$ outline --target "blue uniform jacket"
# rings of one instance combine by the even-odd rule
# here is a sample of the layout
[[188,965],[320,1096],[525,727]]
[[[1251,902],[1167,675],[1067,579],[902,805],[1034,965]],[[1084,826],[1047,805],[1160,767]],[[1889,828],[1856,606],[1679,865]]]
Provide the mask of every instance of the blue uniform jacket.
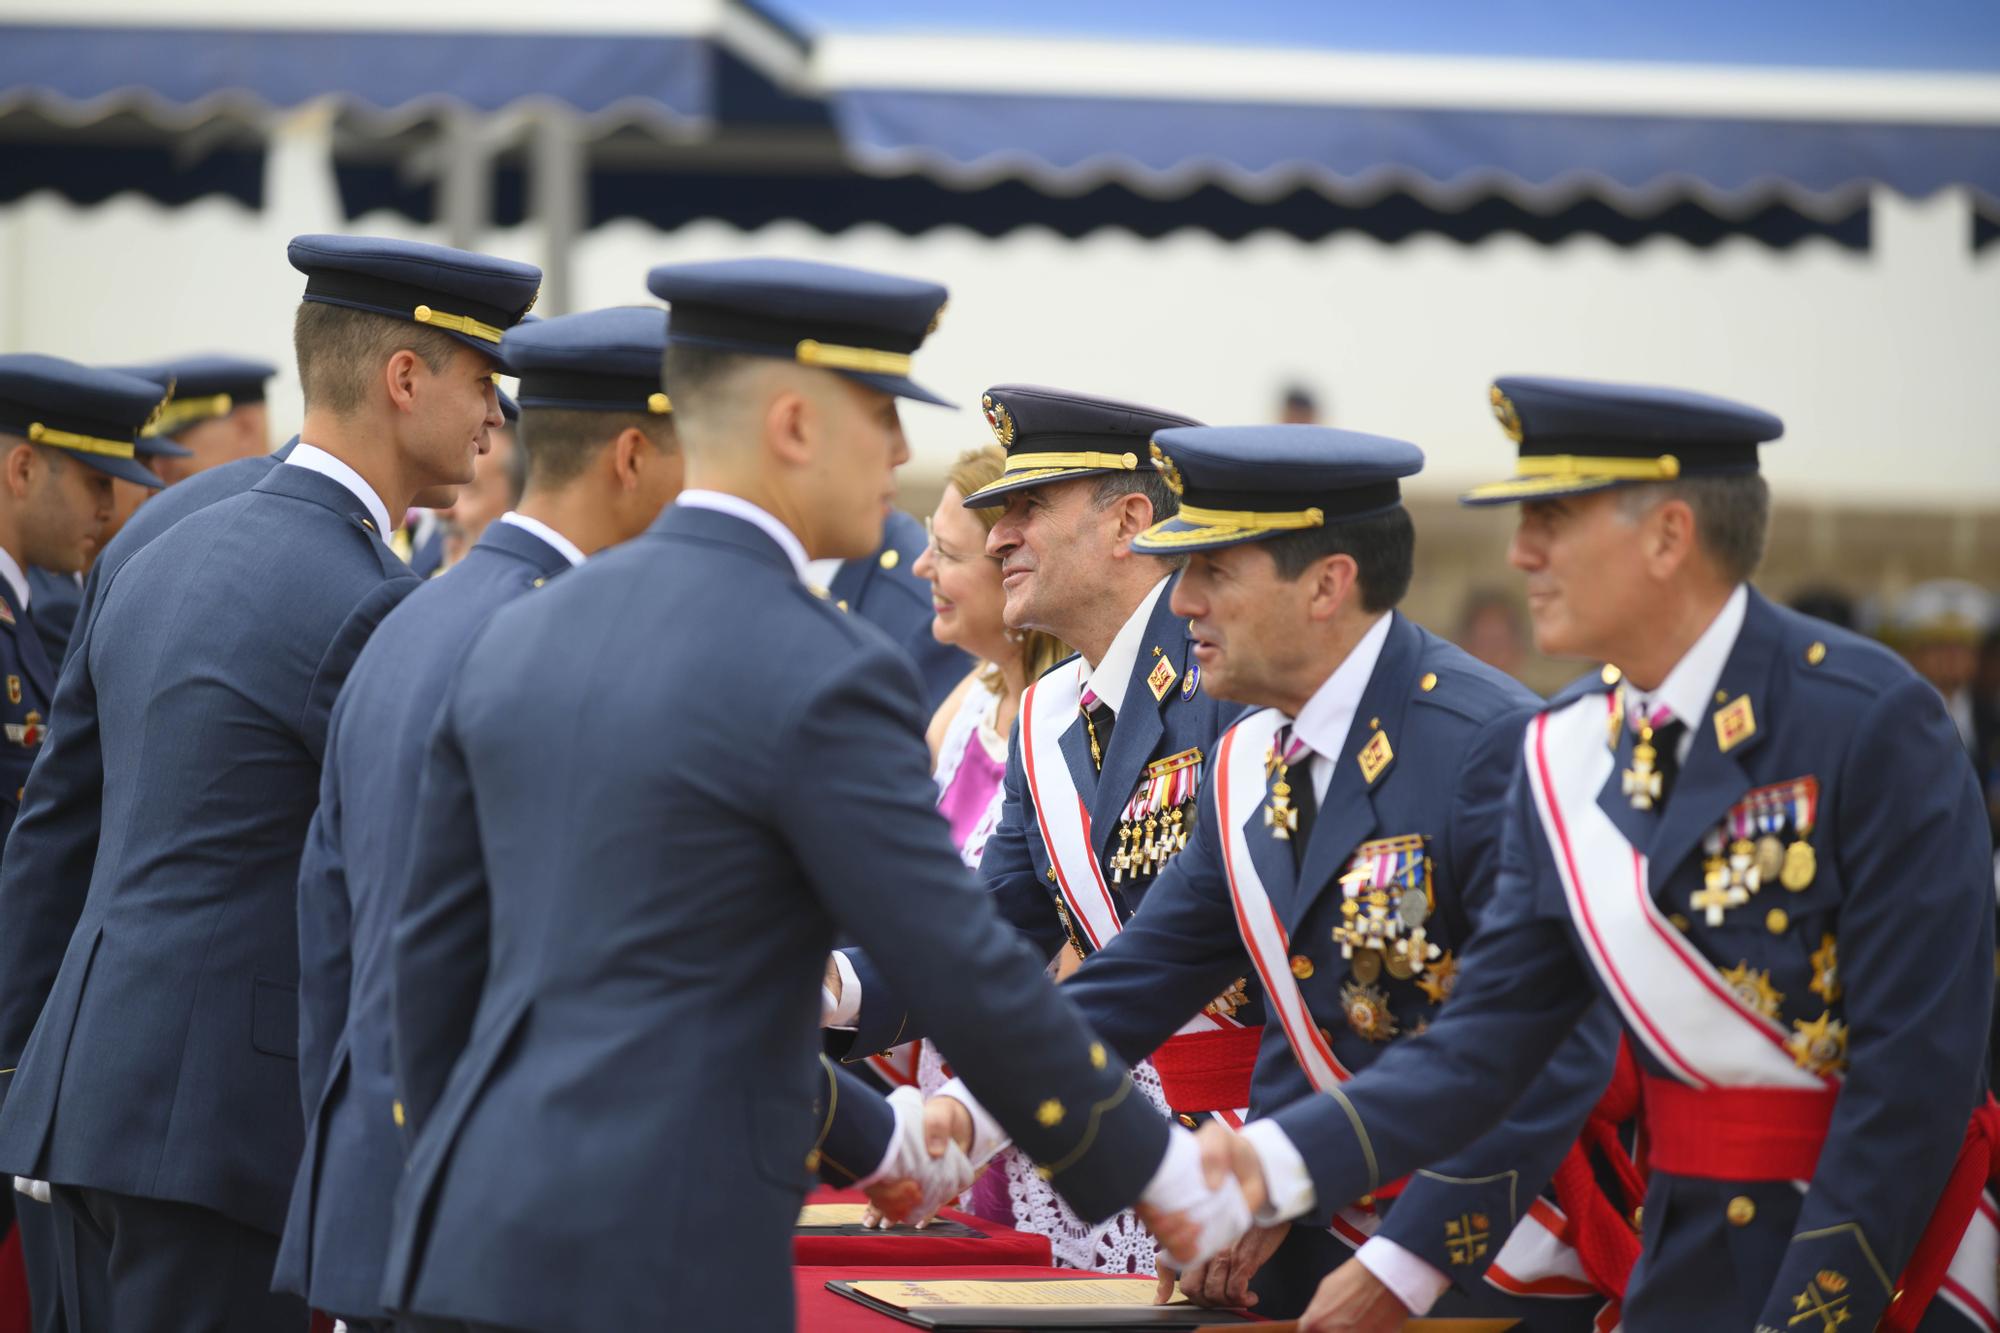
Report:
[[923,525],[902,510],[893,510],[886,521],[883,545],[870,558],[844,561],[831,581],[828,594],[845,609],[873,622],[906,651],[920,678],[926,718],[930,716],[974,667],[974,660],[964,651],[937,641],[931,631],[934,618],[931,584],[914,573],[913,566],[928,544]]
[[394,1189],[403,1165],[403,1142],[395,1122],[390,1023],[390,937],[399,904],[389,895],[410,854],[420,769],[407,760],[427,739],[449,683],[473,637],[496,609],[571,568],[566,557],[539,536],[512,523],[494,522],[451,575],[424,583],[388,616],[359,657],[332,711],[317,809],[306,838],[298,883],[300,976],[299,1085],[307,1131],[278,1262],[277,1287],[304,1296],[314,1308],[360,1317],[381,1317],[377,1303]]
[[[0,732],[0,846],[4,842],[17,817],[31,767],[40,750],[56,686],[56,672],[37,618],[18,604],[12,587],[0,579],[0,670],[5,676],[5,697],[0,702],[0,720],[4,720],[4,732]],[[40,602],[31,595],[31,604],[39,614]]]
[[[790,1327],[792,1232],[831,1109],[818,1048],[819,983],[837,926],[877,948],[954,1053],[961,1071],[1083,1213],[1101,1218],[1137,1197],[1157,1167],[1167,1130],[1053,989],[965,871],[937,812],[912,672],[879,630],[810,593],[776,543],[749,523],[714,511],[674,506],[645,534],[493,616],[448,696],[425,767],[417,844],[394,942],[395,1061],[413,1145],[397,1200],[383,1299],[390,1308],[560,1332],[656,1326],[666,1310],[683,1326]],[[990,1027],[998,1012],[1010,1014],[1004,1041]]]
[[65,659],[67,644],[73,630],[82,601],[81,584],[75,575],[46,569],[39,566],[30,566],[27,571],[35,627],[42,641],[47,661],[58,669]]
[[251,490],[276,464],[287,459],[298,441],[296,436],[272,454],[240,459],[203,471],[157,493],[140,506],[100,554],[86,578],[80,605],[69,640],[69,652],[73,652],[82,629],[93,617],[104,586],[132,556],[185,517],[216,502]]
[[[1985,1030],[1993,996],[1991,852],[1977,788],[1937,693],[1883,647],[1767,602],[1753,590],[1745,622],[1721,676],[1715,708],[1749,697],[1756,730],[1724,752],[1710,718],[1700,719],[1691,750],[1646,845],[1655,899],[1711,962],[1768,972],[1786,1028],[1830,1012],[1850,1027],[1848,1074],[1810,1188],[1653,1174],[1644,1210],[1643,1252],[1624,1305],[1624,1327],[1637,1333],[1716,1328],[1798,1329],[1799,1299],[1823,1272],[1838,1275],[1851,1327],[1872,1328],[1927,1219],[1984,1085]],[[1310,1097],[1275,1115],[1309,1163],[1320,1198],[1349,1198],[1466,1142],[1495,1122],[1598,994],[1525,781],[1516,778],[1499,886],[1464,962],[1455,1000],[1420,1039],[1399,1043],[1336,1097]],[[1713,928],[1687,902],[1703,881],[1702,840],[1749,791],[1807,776],[1820,782],[1816,877],[1802,892],[1767,886]],[[1837,999],[1829,1006],[1816,952],[1837,943]],[[1601,804],[1619,820],[1628,812],[1615,769]],[[1554,701],[1556,707],[1606,686],[1595,678]],[[1639,1038],[1632,1038],[1644,1069],[1661,1074]]]
[[[1145,898],[1150,879],[1127,876],[1114,885],[1110,861],[1116,849],[1119,817],[1143,781],[1148,763],[1198,748],[1207,766],[1217,738],[1244,710],[1184,687],[1192,662],[1189,629],[1170,607],[1175,575],[1154,606],[1100,772],[1093,765],[1081,718],[1061,736],[1061,751],[1080,792],[1086,795],[1100,862],[1122,920],[1129,920]],[[1072,938],[1058,909],[1060,898],[1025,776],[1017,728],[1009,747],[1002,817],[985,848],[980,871],[1000,912],[1046,961]],[[846,1058],[854,1061],[925,1034],[877,961],[862,949],[848,951],[863,993],[861,1007]],[[1232,1016],[1248,1026],[1263,1022],[1259,989],[1250,979]],[[1174,669],[1173,684],[1158,698],[1146,681],[1163,659]],[[1074,657],[1055,669],[1073,670]]]
[[[1262,800],[1245,811],[1249,848],[1294,953],[1289,962],[1305,1003],[1342,1066],[1359,1072],[1431,1022],[1450,993],[1458,959],[1494,889],[1509,780],[1526,720],[1540,700],[1518,684],[1397,613],[1296,868],[1292,849],[1264,827]],[[1602,1012],[1562,1049],[1500,1127],[1457,1156],[1416,1173],[1387,1210],[1379,1232],[1465,1286],[1477,1282],[1570,1145],[1609,1077],[1617,1039],[1615,1018]],[[1129,928],[1086,962],[1064,987],[1095,1028],[1129,1060],[1146,1055],[1250,962],[1240,939],[1216,823],[1212,771],[1191,845],[1162,875]],[[1345,900],[1339,881],[1363,843],[1422,834],[1435,904],[1425,930],[1445,952],[1422,974],[1401,980],[1384,970],[1365,990],[1393,1013],[1396,1035],[1387,1042],[1365,1038],[1346,1018],[1350,986],[1359,986],[1332,935]],[[1289,1105],[1313,1091],[1278,1022],[1265,1027],[1255,1075],[1252,1106],[1261,1111]],[[1370,783],[1358,757],[1378,734],[1389,738],[1393,757]],[[1356,1193],[1318,1196],[1313,1222],[1325,1225]],[[1454,1226],[1469,1215],[1485,1215],[1490,1225],[1480,1243],[1467,1243]]]
[[0,882],[0,920],[32,923],[43,940],[69,939],[59,970],[0,1107],[0,1169],[64,1184],[197,1204],[275,1234],[280,1228],[300,1145],[297,1087],[297,873],[334,697],[368,632],[415,582],[382,541],[361,503],[335,481],[306,469],[276,466],[251,490],[180,521],[115,572],[78,643]]

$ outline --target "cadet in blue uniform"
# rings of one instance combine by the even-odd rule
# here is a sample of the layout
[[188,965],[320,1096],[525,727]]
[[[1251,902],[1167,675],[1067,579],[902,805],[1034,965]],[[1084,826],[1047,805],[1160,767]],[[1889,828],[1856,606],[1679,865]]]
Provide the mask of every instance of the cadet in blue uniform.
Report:
[[[1395,611],[1411,580],[1415,537],[1398,482],[1422,468],[1421,452],[1404,442],[1310,425],[1161,430],[1151,447],[1168,482],[1182,488],[1180,511],[1138,536],[1137,550],[1192,558],[1173,589],[1172,611],[1188,621],[1203,690],[1261,708],[1230,729],[1216,747],[1187,848],[1155,883],[1131,925],[1070,977],[1063,990],[1125,1059],[1141,1057],[1239,973],[1262,979],[1268,1012],[1251,1105],[1254,1113],[1279,1108],[1348,1077],[1430,1022],[1453,989],[1460,953],[1493,888],[1509,771],[1536,696]],[[1210,1304],[1241,1304],[1253,1273],[1261,1314],[1297,1315],[1324,1275],[1353,1253],[1407,1314],[1513,1316],[1529,1329],[1588,1328],[1603,1300],[1574,1249],[1558,1240],[1565,1212],[1606,1210],[1587,1165],[1559,1206],[1537,1198],[1611,1074],[1616,1022],[1603,1013],[1560,1054],[1502,1127],[1456,1158],[1377,1191],[1373,1207],[1328,1197],[1304,1225],[1263,1229],[1180,1284]],[[1477,1233],[1453,1230],[1478,1217]]]
[[308,277],[295,332],[306,402],[305,441],[251,490],[183,519],[116,570],[77,645],[0,884],[0,938],[39,975],[63,952],[31,1036],[19,1018],[36,997],[10,983],[6,1064],[15,1065],[0,1113],[0,1170],[47,1180],[73,1224],[64,1288],[102,1298],[67,1313],[78,1330],[187,1326],[261,1330],[304,1319],[303,1303],[269,1293],[270,1270],[300,1145],[297,1093],[297,861],[313,808],[331,702],[365,636],[414,582],[381,537],[417,489],[461,480],[496,409],[491,378],[501,332],[532,299],[540,276],[534,267],[431,246],[368,238],[305,236],[293,241],[289,257]]
[[1171,1211],[1194,1206],[1208,1245],[1230,1241],[1247,1218],[1182,1170],[1187,1134],[1149,1110],[976,889],[937,814],[913,670],[886,635],[807,589],[809,557],[863,558],[878,548],[906,448],[895,399],[939,400],[909,380],[911,360],[946,293],[931,283],[788,261],[728,261],[656,268],[649,286],[672,307],[666,368],[690,486],[648,533],[494,615],[450,689],[427,764],[404,916],[395,933],[395,1050],[412,1147],[396,1208],[383,1303],[433,1319],[561,1333],[656,1326],[790,1328],[792,1229],[835,1106],[813,1104],[827,1077],[816,1053],[821,974],[836,927],[872,946],[968,1078],[1080,1209],[1102,1216],[1140,1197]]
[[172,399],[142,437],[165,445],[152,465],[167,485],[177,485],[192,476],[242,459],[265,457],[270,450],[266,387],[277,368],[266,361],[230,355],[206,354],[179,357],[117,368],[172,388]]
[[[878,625],[909,654],[922,685],[924,709],[932,714],[973,668],[973,659],[960,649],[938,642],[930,630],[934,619],[930,584],[915,575],[912,568],[928,542],[921,522],[897,508],[886,517],[883,545],[866,559],[814,562],[835,567],[823,582],[835,604]],[[815,568],[811,573],[816,579],[822,570]]]
[[[79,574],[97,550],[119,483],[148,494],[160,484],[135,458],[140,430],[159,407],[165,391],[139,378],[37,356],[0,356],[0,445],[8,448],[0,538],[0,672],[5,677],[4,736],[0,748],[0,845],[12,824],[26,777],[44,735],[69,626],[74,619]],[[24,1181],[14,1208],[36,1327],[46,1333],[62,1329],[54,1227],[43,1183]]]
[[667,317],[658,307],[630,307],[577,314],[515,327],[503,339],[501,356],[522,381],[529,477],[518,509],[495,521],[449,577],[429,581],[388,617],[358,659],[331,715],[321,792],[300,868],[300,1081],[307,1131],[278,1266],[277,1284],[356,1329],[387,1326],[378,1301],[393,1194],[402,1169],[401,1111],[393,1099],[389,938],[398,906],[389,893],[410,853],[419,770],[406,762],[413,739],[423,740],[472,637],[498,607],[545,585],[596,552],[642,532],[679,489],[682,466],[660,377]]
[[[1045,630],[1080,650],[1029,687],[1009,751],[1002,816],[979,868],[1002,912],[1045,961],[1067,945],[1083,956],[1108,943],[1141,904],[1148,885],[1181,849],[1207,760],[1225,721],[1224,705],[1199,690],[1186,622],[1171,609],[1175,559],[1127,549],[1131,539],[1176,508],[1177,497],[1156,470],[1147,443],[1155,431],[1194,424],[1190,418],[1105,398],[1032,386],[998,385],[982,396],[985,415],[1009,457],[1001,478],[966,498],[967,507],[1007,506],[989,536],[988,553],[1001,561],[1009,626]],[[1231,977],[1185,1035],[1155,1060],[1169,1106],[1182,1113],[1233,1112],[1246,1106],[1262,1016],[1252,987]],[[858,1058],[924,1034],[882,975],[885,960],[847,950],[835,957],[837,1001],[831,1025],[855,1030],[848,1058]]]
[[[1353,1081],[1280,1111],[1271,1120],[1291,1146],[1215,1139],[1208,1147],[1283,1201],[1289,1151],[1302,1157],[1310,1180],[1280,1212],[1354,1195],[1457,1148],[1495,1122],[1599,992],[1616,1004],[1640,1068],[1650,1180],[1622,1326],[1637,1333],[1729,1328],[1824,1333],[1843,1328],[1994,1327],[1995,1232],[1985,1186],[1994,1125],[1983,1070],[1993,948],[1990,854],[1978,793],[1937,694],[1883,648],[1772,604],[1747,584],[1761,553],[1769,504],[1757,448],[1783,431],[1771,414],[1703,395],[1642,387],[1524,378],[1498,381],[1491,402],[1522,454],[1516,478],[1473,490],[1470,503],[1522,502],[1511,559],[1524,573],[1541,650],[1611,663],[1553,700],[1527,727],[1497,889],[1461,966],[1456,996],[1422,1038],[1399,1044]],[[1351,1309],[1361,1294],[1348,1273],[1326,1282],[1302,1328]]]

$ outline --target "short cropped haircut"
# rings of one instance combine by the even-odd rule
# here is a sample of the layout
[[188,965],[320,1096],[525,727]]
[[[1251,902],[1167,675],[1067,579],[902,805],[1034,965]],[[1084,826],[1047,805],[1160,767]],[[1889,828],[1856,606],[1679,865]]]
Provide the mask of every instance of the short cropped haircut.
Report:
[[407,349],[419,356],[433,373],[444,371],[462,345],[443,332],[382,315],[316,301],[301,302],[295,319],[294,346],[305,406],[342,414],[356,411],[366,402],[369,380],[393,354]]
[[1098,476],[1092,498],[1093,506],[1100,510],[1108,508],[1130,493],[1142,495],[1150,501],[1154,521],[1159,522],[1176,514],[1180,506],[1179,499],[1158,471],[1145,469],[1113,472]]
[[1770,495],[1768,483],[1760,473],[1686,476],[1669,482],[1647,483],[1624,488],[1618,500],[1626,515],[1638,518],[1670,500],[1683,500],[1693,513],[1697,544],[1710,555],[1723,575],[1733,582],[1748,582],[1762,561],[1769,529]]
[[694,416],[726,390],[728,381],[759,358],[749,354],[692,343],[669,341],[662,361],[662,377],[666,390],[676,409]]
[[1362,609],[1370,613],[1385,612],[1397,606],[1406,595],[1414,574],[1415,528],[1408,511],[1400,506],[1384,512],[1352,519],[1337,520],[1320,527],[1284,533],[1263,543],[1274,559],[1281,578],[1295,580],[1316,562],[1334,555],[1347,555],[1356,562]]
[[518,424],[517,446],[527,457],[525,481],[538,486],[557,487],[574,480],[585,471],[598,451],[628,428],[637,428],[661,451],[675,447],[676,439],[671,416],[642,412],[608,412],[599,410],[526,407]]

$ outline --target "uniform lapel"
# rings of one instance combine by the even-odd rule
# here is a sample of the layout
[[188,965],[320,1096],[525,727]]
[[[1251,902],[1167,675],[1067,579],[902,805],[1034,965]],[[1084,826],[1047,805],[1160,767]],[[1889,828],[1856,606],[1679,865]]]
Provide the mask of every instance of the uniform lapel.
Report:
[[1649,846],[1658,828],[1659,817],[1651,811],[1635,809],[1624,789],[1624,774],[1632,767],[1637,738],[1625,720],[1623,695],[1614,693],[1617,709],[1607,705],[1605,712],[1605,742],[1614,752],[1612,769],[1598,795],[1597,803],[1618,830],[1635,848],[1643,850]]
[[[1377,831],[1374,792],[1390,779],[1396,764],[1395,748],[1421,656],[1422,633],[1398,613],[1391,613],[1394,620],[1360,702],[1324,797],[1320,803],[1299,873],[1299,889],[1292,912],[1287,915],[1287,928],[1292,931],[1349,862],[1355,848]],[[1387,744],[1391,755],[1381,767],[1363,766],[1362,755],[1371,745]]]
[[27,616],[26,610],[19,605],[11,586],[0,578],[0,596],[11,613],[7,626],[16,640],[17,652],[24,673],[35,688],[36,696],[43,701],[52,700],[56,676],[48,659],[39,633]]
[[[1694,729],[1694,739],[1648,847],[1650,883],[1656,895],[1679,863],[1753,786],[1742,759],[1760,743],[1774,720],[1762,715],[1770,703],[1769,681],[1776,661],[1779,629],[1775,613],[1756,591],[1751,588],[1745,618],[1706,713]],[[1724,731],[1735,738],[1724,748]],[[1747,733],[1742,730],[1745,717],[1752,723]]]
[[1123,809],[1136,789],[1141,773],[1154,755],[1165,729],[1163,711],[1177,694],[1173,687],[1157,697],[1148,681],[1164,660],[1173,671],[1173,684],[1177,686],[1188,655],[1186,629],[1171,609],[1170,603],[1175,575],[1170,580],[1155,603],[1126,688],[1091,804],[1094,838],[1101,858]]
[[1088,809],[1097,791],[1098,774],[1091,756],[1086,726],[1080,712],[1059,736],[1059,748],[1078,792]]

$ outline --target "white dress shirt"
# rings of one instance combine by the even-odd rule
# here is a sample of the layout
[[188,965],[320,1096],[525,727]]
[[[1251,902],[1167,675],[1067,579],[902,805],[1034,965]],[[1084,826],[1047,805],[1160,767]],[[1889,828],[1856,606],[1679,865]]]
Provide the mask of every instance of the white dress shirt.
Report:
[[564,556],[572,567],[580,566],[586,558],[583,552],[568,538],[541,520],[510,510],[502,515],[499,521],[518,527],[541,539]]
[[341,458],[301,440],[285,461],[285,465],[299,467],[324,475],[336,481],[364,505],[375,524],[378,536],[386,542],[393,529],[390,522],[388,508],[380,496],[360,474]]
[[1676,761],[1684,763],[1695,739],[1696,730],[1707,711],[1747,614],[1748,586],[1739,584],[1703,633],[1675,665],[1657,689],[1643,694],[1628,689],[1627,716],[1639,710],[1648,713],[1656,706],[1664,706],[1687,727],[1677,744]]
[[21,566],[10,553],[0,548],[0,577],[3,577],[21,609],[25,612],[28,608],[30,596],[30,588],[24,572]]
[[712,510],[733,516],[753,524],[773,539],[789,558],[800,581],[810,584],[808,556],[800,539],[776,517],[763,508],[744,498],[723,492],[697,488],[681,491],[675,502],[679,506]]

